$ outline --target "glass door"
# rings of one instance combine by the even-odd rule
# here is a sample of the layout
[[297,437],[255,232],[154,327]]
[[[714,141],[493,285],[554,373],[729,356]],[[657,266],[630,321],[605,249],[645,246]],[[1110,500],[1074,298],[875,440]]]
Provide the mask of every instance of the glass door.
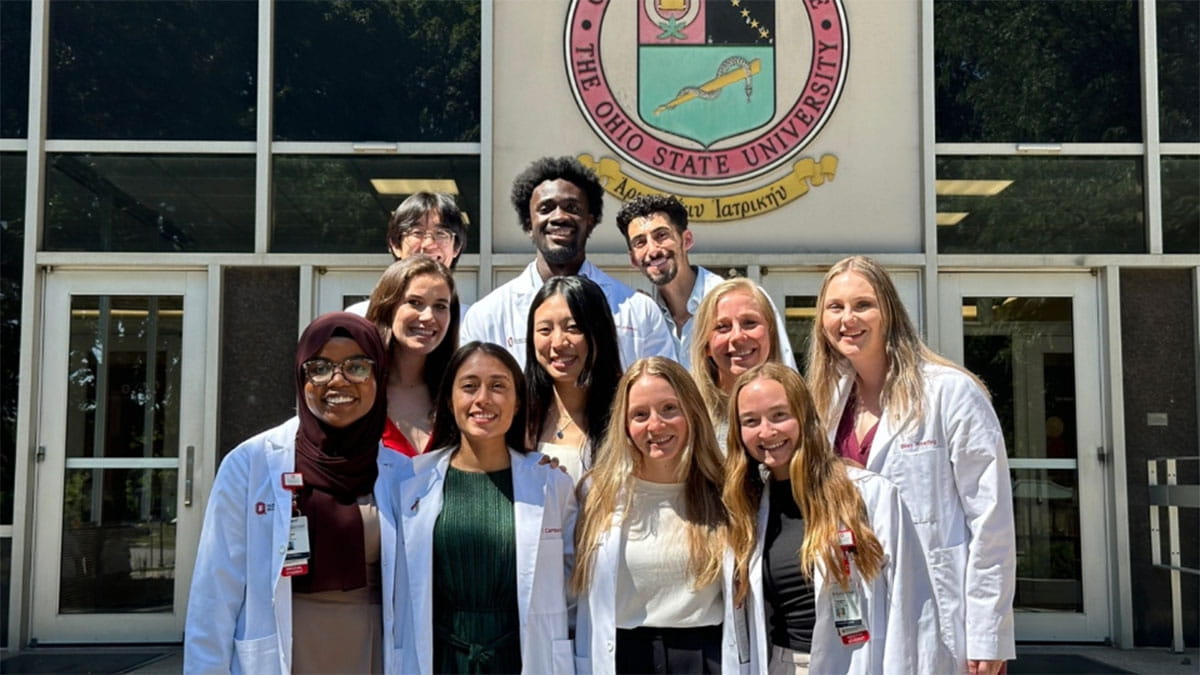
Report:
[[940,276],[942,353],[979,375],[988,386],[1005,435],[1012,481],[1016,535],[1017,583],[1015,602],[1017,639],[1025,640],[1099,641],[1109,636],[1108,619],[1104,484],[1101,367],[1098,343],[1100,321],[1095,278],[1089,274],[994,274],[944,274]]
[[182,638],[184,614],[204,501],[213,467],[202,466],[206,315],[206,278],[203,272],[129,274],[61,271],[46,275],[34,548],[32,637],[42,644],[67,642],[178,641]]

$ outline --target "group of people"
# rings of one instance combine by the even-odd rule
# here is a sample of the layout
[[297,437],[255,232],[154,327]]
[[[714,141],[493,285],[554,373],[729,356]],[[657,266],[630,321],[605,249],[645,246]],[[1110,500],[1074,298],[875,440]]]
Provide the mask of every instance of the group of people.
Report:
[[798,374],[779,312],[761,288],[746,279],[725,280],[687,261],[694,241],[682,203],[672,197],[640,197],[624,205],[617,219],[633,264],[656,286],[657,298],[634,291],[586,261],[586,242],[601,218],[602,188],[594,173],[571,158],[543,158],[515,179],[511,202],[537,253],[523,273],[463,311],[451,271],[465,244],[464,219],[450,197],[422,193],[403,202],[389,222],[388,245],[396,257],[363,307],[319,316],[300,336],[295,363],[297,417],[242,443],[223,460],[209,500],[189,597],[184,671],[254,673],[997,673],[1014,654],[1012,605],[1015,565],[1011,494],[1003,435],[983,385],[973,375],[931,351],[920,339],[886,271],[869,257],[850,257],[832,266],[821,286],[805,378]]

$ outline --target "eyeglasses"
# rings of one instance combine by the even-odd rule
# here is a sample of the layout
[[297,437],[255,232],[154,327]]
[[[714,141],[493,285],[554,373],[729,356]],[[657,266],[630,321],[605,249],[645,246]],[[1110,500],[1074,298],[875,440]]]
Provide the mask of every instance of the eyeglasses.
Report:
[[346,380],[356,384],[366,382],[372,375],[375,361],[366,357],[351,357],[339,363],[335,363],[327,359],[321,358],[310,359],[302,364],[302,369],[306,377],[312,384],[320,386],[326,385],[332,380],[335,373],[340,371]]
[[422,242],[427,239],[431,239],[438,244],[443,244],[451,242],[455,239],[455,234],[451,230],[443,229],[428,229],[408,228],[401,237],[414,243]]

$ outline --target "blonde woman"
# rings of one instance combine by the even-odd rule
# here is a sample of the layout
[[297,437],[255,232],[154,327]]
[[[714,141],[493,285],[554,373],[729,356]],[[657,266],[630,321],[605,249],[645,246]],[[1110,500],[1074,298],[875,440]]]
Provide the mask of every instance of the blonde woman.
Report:
[[583,494],[576,532],[577,563],[570,585],[579,598],[576,635],[576,668],[578,673],[700,673],[737,672],[737,649],[731,625],[723,625],[722,561],[726,546],[727,517],[720,499],[721,458],[700,394],[682,366],[665,358],[653,357],[636,361],[619,382],[613,413],[594,467],[584,477],[580,490]]
[[721,283],[706,294],[696,313],[696,330],[691,346],[690,356],[692,372],[712,420],[718,427],[718,436],[723,437],[729,395],[738,376],[760,363],[781,361],[781,339],[773,306],[762,289],[746,278],[736,278]]
[[[807,389],[797,372],[781,364],[765,363],[738,377],[731,395],[724,500],[730,515],[730,539],[735,558],[731,607],[744,608],[748,616],[751,672],[785,673],[945,673],[954,666],[940,639],[936,608],[928,572],[917,535],[895,486],[877,474],[844,465],[832,452]],[[853,613],[841,615],[843,626],[835,624],[835,615],[851,601],[857,599],[861,615],[855,624]]]
[[1015,586],[1015,551],[1011,488],[1003,434],[984,387],[975,376],[930,350],[917,334],[886,271],[873,259],[856,256],[839,261],[827,272],[819,296],[820,320],[815,322],[810,347],[808,376],[822,420],[837,453],[891,479],[900,489],[920,537],[934,582],[945,641],[964,672],[986,674],[997,673],[1005,660],[1015,658],[1012,605]]

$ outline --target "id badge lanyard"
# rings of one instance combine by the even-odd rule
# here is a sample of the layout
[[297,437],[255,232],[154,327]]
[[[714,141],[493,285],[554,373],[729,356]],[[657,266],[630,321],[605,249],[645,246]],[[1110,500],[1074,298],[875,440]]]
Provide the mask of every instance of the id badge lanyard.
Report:
[[302,474],[298,472],[288,472],[282,474],[282,487],[291,493],[291,513],[288,544],[281,575],[285,577],[304,575],[308,573],[309,567],[310,550],[307,517],[301,514],[298,505],[298,495],[304,484]]
[[856,577],[854,559],[856,544],[854,533],[848,529],[843,529],[838,532],[842,566],[849,582],[847,590],[835,585],[831,593],[831,603],[835,626],[843,645],[848,646],[860,644],[869,640],[869,633],[865,625],[862,612],[862,599]]

